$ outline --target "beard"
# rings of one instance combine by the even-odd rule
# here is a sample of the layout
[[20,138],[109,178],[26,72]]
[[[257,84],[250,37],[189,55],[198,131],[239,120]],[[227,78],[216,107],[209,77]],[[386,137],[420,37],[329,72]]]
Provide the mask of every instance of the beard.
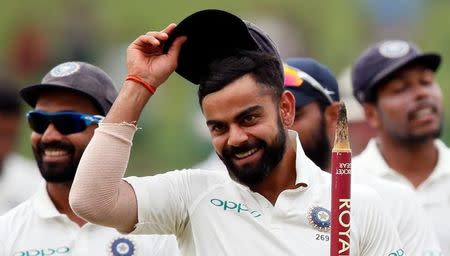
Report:
[[[238,147],[228,146],[224,148],[221,155],[217,154],[226,166],[230,176],[234,180],[242,184],[250,187],[260,184],[276,167],[284,156],[286,145],[286,137],[287,137],[280,119],[278,117],[277,124],[277,134],[273,142],[269,144],[265,141],[261,139],[257,139],[252,142],[248,142]],[[245,152],[256,147],[259,150],[264,150],[263,154],[260,160],[255,163],[248,163],[241,166],[234,165],[233,159],[236,153]]]
[[[34,156],[38,165],[38,167],[42,176],[47,182],[56,183],[71,183],[74,179],[78,164],[81,158],[81,153],[79,157],[75,157],[75,148],[72,144],[61,142],[53,142],[49,143],[39,143],[36,148],[32,148]],[[71,157],[67,162],[61,163],[62,162],[54,163],[45,163],[43,160],[43,156],[46,148],[57,148],[68,152]]]
[[[414,131],[408,130],[403,132],[398,129],[394,127],[387,126],[387,131],[391,137],[402,144],[411,146],[425,143],[431,139],[432,140],[439,138],[442,134],[443,124],[444,122],[443,117],[441,114],[440,119],[439,126],[436,128],[427,132],[417,133],[412,132]],[[382,122],[387,123],[387,120]]]
[[325,120],[323,114],[322,116],[318,131],[312,135],[314,143],[312,145],[302,144],[305,154],[309,158],[318,166],[323,170],[328,171],[329,167],[330,160],[331,154],[331,149],[326,130],[325,125]]
[[436,129],[427,133],[420,134],[416,134],[409,132],[405,133],[407,134],[403,134],[396,132],[391,132],[391,134],[390,135],[398,141],[399,141],[403,144],[408,145],[415,145],[424,143],[431,139],[435,139],[440,137],[442,133],[442,122],[438,129]]

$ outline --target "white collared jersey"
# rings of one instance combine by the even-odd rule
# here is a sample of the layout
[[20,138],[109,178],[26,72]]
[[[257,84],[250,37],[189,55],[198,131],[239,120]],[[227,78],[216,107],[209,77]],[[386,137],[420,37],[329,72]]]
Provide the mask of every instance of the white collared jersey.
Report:
[[450,255],[450,222],[446,221],[450,214],[450,151],[441,140],[435,140],[435,144],[438,151],[438,161],[431,175],[421,184],[416,188],[404,177],[388,166],[380,152],[376,144],[376,140],[372,138],[369,142],[365,150],[359,155],[352,159],[352,164],[355,169],[371,174],[390,181],[403,184],[415,190],[417,199],[424,209],[427,216],[427,221],[431,222],[440,244],[443,254],[441,255]]
[[180,255],[174,235],[146,235],[142,236],[121,234],[115,229],[88,223],[80,227],[65,215],[58,212],[49,197],[44,186],[31,198],[0,217],[0,256],[46,256],[50,255],[59,256],[83,256],[87,255],[104,256],[146,256],[150,255],[173,256]]
[[[410,187],[369,174],[360,172],[353,165],[352,172],[352,184],[358,184],[365,185],[370,187],[378,193],[383,202],[383,206],[388,212],[393,222],[396,226],[403,248],[407,255],[420,255],[437,256],[441,255],[442,251],[440,247],[439,242],[430,222],[416,197],[415,193]],[[225,166],[215,153],[209,156],[207,160],[195,166],[207,170],[214,170],[227,171]]]
[[[145,178],[131,177],[126,179],[134,188],[138,203],[138,222],[133,233],[138,234],[171,233],[176,234],[182,255],[316,255],[329,255],[330,233],[326,230],[330,223],[330,175],[322,171],[310,160],[306,157],[296,135],[292,134],[297,145],[296,167],[297,171],[296,183],[300,185],[297,189],[284,190],[278,197],[276,204],[272,205],[266,198],[244,186],[232,181],[226,173],[192,169],[171,172]],[[372,189],[357,185],[352,188],[351,225],[351,255],[372,256],[405,255],[394,225],[383,208],[380,198]]]

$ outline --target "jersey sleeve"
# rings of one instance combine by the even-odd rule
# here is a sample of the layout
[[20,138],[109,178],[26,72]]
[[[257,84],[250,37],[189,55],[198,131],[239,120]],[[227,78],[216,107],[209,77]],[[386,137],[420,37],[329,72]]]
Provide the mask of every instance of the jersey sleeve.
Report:
[[397,214],[396,219],[397,227],[400,238],[408,255],[415,255],[412,253],[420,253],[420,255],[443,255],[437,238],[432,227],[433,227],[422,207],[418,202],[413,192],[408,190],[398,190],[397,194],[398,201],[392,211],[400,211],[402,214]]
[[406,256],[403,246],[400,239],[395,225],[383,206],[381,199],[377,193],[371,189],[366,193],[366,197],[361,200],[355,200],[351,210],[356,212],[355,216],[359,216],[355,222],[360,228],[361,235],[360,246],[360,255],[369,256],[386,256],[401,255]]
[[189,211],[192,204],[199,195],[205,192],[212,183],[216,183],[224,175],[216,175],[216,172],[210,172],[203,170],[186,169],[188,170],[180,170],[172,171],[162,174],[146,177],[129,177],[125,179],[133,188],[136,194],[138,209],[138,222],[135,227],[135,230],[131,233],[154,234],[174,234],[178,236],[184,232],[189,222]]
[[173,171],[167,173],[145,177],[129,177],[125,179],[133,188],[136,195],[138,207],[138,222],[135,227],[135,230],[131,233],[142,234],[176,234],[181,232],[189,220],[188,217],[188,211],[190,199],[189,189],[184,171]]

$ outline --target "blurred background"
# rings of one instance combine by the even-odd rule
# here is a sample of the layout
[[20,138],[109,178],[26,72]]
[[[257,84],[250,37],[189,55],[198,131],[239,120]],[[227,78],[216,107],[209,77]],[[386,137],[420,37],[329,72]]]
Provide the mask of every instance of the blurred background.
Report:
[[[125,49],[139,35],[151,30],[160,30],[173,21],[177,23],[195,11],[212,8],[226,10],[254,23],[265,30],[278,46],[283,58],[301,56],[314,58],[327,65],[337,76],[341,76],[354,60],[369,44],[382,39],[402,39],[414,41],[425,51],[436,51],[442,54],[443,62],[437,76],[445,96],[445,110],[450,104],[448,85],[450,81],[449,63],[450,57],[450,32],[448,34],[450,1],[440,0],[348,0],[344,1],[268,0],[210,1],[148,1],[62,0],[22,1],[3,1],[0,13],[0,76],[18,80],[22,86],[39,82],[48,70],[58,63],[75,60],[90,62],[103,68],[113,78],[119,90],[125,76]],[[142,128],[136,133],[128,175],[149,175],[169,170],[189,167],[207,158],[212,149],[207,131],[197,102],[196,87],[174,74],[146,107],[138,126]],[[30,146],[30,132],[24,117],[16,150],[26,156],[32,158]],[[447,110],[443,138],[446,143],[450,143],[449,119],[450,111]]]

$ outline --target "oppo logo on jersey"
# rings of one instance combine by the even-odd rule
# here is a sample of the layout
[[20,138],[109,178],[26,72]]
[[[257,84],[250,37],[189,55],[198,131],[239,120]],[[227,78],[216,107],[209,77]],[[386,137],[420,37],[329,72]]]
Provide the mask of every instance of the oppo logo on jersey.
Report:
[[238,213],[244,212],[248,213],[254,217],[256,218],[262,216],[260,215],[262,214],[255,210],[248,209],[246,205],[242,203],[238,203],[231,201],[224,200],[218,199],[211,199],[210,202],[214,206],[223,208],[224,211],[235,211]]
[[389,253],[388,256],[404,256],[406,255],[404,251],[401,249],[399,249],[394,252]]
[[69,253],[70,252],[70,248],[66,246],[63,246],[58,248],[36,249],[32,249],[24,251],[20,251],[15,253],[14,256],[38,256],[57,255],[65,255]]

